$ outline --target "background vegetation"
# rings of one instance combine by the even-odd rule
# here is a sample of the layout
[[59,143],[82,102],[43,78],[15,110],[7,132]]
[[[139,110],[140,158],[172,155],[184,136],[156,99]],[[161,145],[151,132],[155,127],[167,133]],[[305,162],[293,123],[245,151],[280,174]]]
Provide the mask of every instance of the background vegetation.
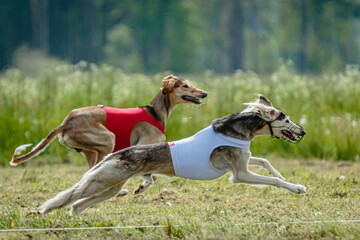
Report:
[[[48,238],[73,239],[105,238],[150,239],[177,238],[204,239],[249,239],[253,238],[282,239],[338,238],[355,239],[360,235],[358,222],[347,223],[293,224],[289,222],[348,220],[358,220],[359,213],[360,109],[360,3],[356,0],[225,0],[2,0],[0,7],[0,230],[11,228],[43,228],[142,225],[166,225],[166,228],[99,231],[57,231],[10,233],[0,233],[0,239]],[[245,102],[253,101],[256,93],[262,93],[306,130],[307,134],[299,144],[293,144],[266,137],[256,138],[250,147],[253,155],[266,157],[291,182],[303,184],[308,188],[306,195],[294,195],[283,190],[266,187],[259,190],[250,186],[229,183],[226,176],[216,180],[204,182],[162,177],[142,195],[113,199],[90,208],[80,216],[70,217],[66,210],[55,211],[42,219],[27,214],[61,190],[73,185],[88,168],[83,156],[62,146],[56,140],[37,158],[16,168],[8,166],[14,149],[21,144],[30,143],[36,144],[58,125],[73,108],[100,104],[118,107],[132,107],[148,104],[159,90],[162,78],[171,73],[189,79],[194,85],[207,91],[209,95],[201,106],[185,104],[178,106],[171,115],[166,132],[168,141],[187,137],[207,126],[216,118],[243,110]],[[141,180],[131,180],[127,187],[131,192]],[[270,225],[252,225],[253,222],[278,222]]]
[[[303,126],[308,133],[299,144],[292,144],[267,137],[259,137],[252,143],[251,150],[256,155],[266,155],[273,154],[284,157],[294,158],[312,158],[359,161],[360,139],[359,117],[360,111],[358,100],[360,93],[360,73],[358,68],[349,66],[342,72],[317,76],[302,76],[294,73],[291,63],[287,63],[271,75],[261,76],[251,72],[238,71],[229,75],[218,75],[210,71],[200,75],[183,75],[196,86],[206,90],[210,94],[201,106],[186,104],[181,105],[174,110],[167,125],[167,140],[180,139],[191,135],[210,124],[214,119],[245,109],[243,103],[254,100],[256,93],[261,93],[268,97],[275,106],[283,110],[295,121]],[[28,76],[19,69],[9,69],[0,76],[0,126],[1,163],[8,163],[16,146],[27,143],[36,144],[61,122],[72,109],[87,106],[100,104],[118,107],[132,107],[148,104],[160,89],[162,80],[169,72],[158,73],[154,75],[128,74],[119,69],[106,65],[101,66],[81,62],[75,65],[62,64],[44,71],[33,77]],[[54,141],[44,153],[55,154],[62,161],[75,161],[82,156],[60,145],[58,141]]]
[[94,63],[109,63],[130,72],[156,73],[163,71],[202,73],[210,68],[218,73],[233,73],[239,69],[246,71],[250,70],[259,73],[272,73],[282,65],[279,59],[291,59],[296,70],[301,73],[342,72],[346,64],[360,63],[360,5],[358,0],[276,0],[272,1],[262,0],[153,0],[149,1],[135,0],[6,0],[0,2],[0,70],[16,62],[12,57],[14,51],[23,45],[33,48],[41,49],[44,53],[75,63],[81,60]]
[[[167,137],[171,140],[189,136],[209,124],[214,119],[243,109],[242,103],[253,100],[254,93],[262,93],[271,99],[277,107],[284,109],[293,119],[303,125],[308,133],[298,146],[273,140],[269,145],[269,138],[257,139],[252,145],[253,152],[265,155],[272,153],[288,157],[359,161],[359,112],[360,14],[360,4],[355,0],[324,0],[314,1],[304,0],[276,1],[252,0],[153,0],[149,1],[133,0],[24,0],[1,1],[0,16],[0,117],[2,123],[0,127],[0,163],[6,163],[17,145],[29,142],[36,144],[61,122],[71,109],[91,105],[103,104],[118,107],[131,107],[147,104],[158,91],[163,77],[170,73],[187,78],[209,92],[209,97],[201,107],[181,106],[175,110],[168,124]],[[53,143],[46,153],[55,154],[63,161],[76,161],[77,155]]]

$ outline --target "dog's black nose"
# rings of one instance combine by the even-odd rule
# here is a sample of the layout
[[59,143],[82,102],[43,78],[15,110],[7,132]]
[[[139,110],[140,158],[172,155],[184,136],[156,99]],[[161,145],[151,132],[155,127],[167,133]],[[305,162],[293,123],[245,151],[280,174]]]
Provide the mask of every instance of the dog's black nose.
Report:
[[301,134],[303,137],[306,133],[303,129]]
[[208,93],[207,95],[207,92],[203,92],[202,97],[203,98],[207,97]]

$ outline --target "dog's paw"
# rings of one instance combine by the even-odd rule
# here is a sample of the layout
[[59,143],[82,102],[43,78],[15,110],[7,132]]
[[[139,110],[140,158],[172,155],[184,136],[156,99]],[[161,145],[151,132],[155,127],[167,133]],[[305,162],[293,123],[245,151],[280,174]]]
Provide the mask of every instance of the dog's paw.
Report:
[[78,215],[78,211],[76,206],[72,205],[69,212],[69,216],[73,217],[77,215]]
[[133,193],[134,195],[142,193],[144,191],[144,187],[145,186],[141,185],[136,189],[135,189]]
[[36,216],[34,217],[39,216],[43,215],[42,214],[41,212],[37,210],[34,210],[27,213],[29,214],[27,215],[32,216]]
[[145,191],[151,184],[151,183],[146,181],[144,182],[135,190],[134,191],[133,193],[134,195],[139,194]]
[[306,187],[302,185],[298,184],[295,185],[295,189],[294,193],[300,194],[301,193],[305,193],[306,191]]
[[122,189],[116,196],[117,197],[122,197],[128,194],[130,192],[126,189]]

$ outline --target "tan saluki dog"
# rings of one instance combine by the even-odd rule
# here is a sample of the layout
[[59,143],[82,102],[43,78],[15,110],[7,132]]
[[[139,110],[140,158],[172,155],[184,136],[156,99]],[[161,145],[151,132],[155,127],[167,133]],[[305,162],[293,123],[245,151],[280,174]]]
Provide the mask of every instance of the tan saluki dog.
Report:
[[[227,139],[231,142],[239,142],[249,147],[254,137],[261,135],[271,135],[292,142],[298,142],[306,134],[302,127],[293,122],[285,113],[273,107],[268,99],[260,95],[257,101],[246,104],[249,106],[243,112],[226,116],[212,122],[211,126],[199,132],[190,138],[172,143],[160,143],[141,146],[133,146],[108,155],[97,165],[87,171],[78,183],[49,200],[40,206],[36,214],[45,214],[54,209],[72,205],[72,213],[77,213],[94,204],[108,199],[116,195],[126,182],[132,177],[159,174],[185,177],[176,169],[182,164],[178,157],[175,162],[174,158],[178,153],[172,150],[175,145],[183,143],[191,143],[185,156],[190,156],[190,161],[183,160],[192,166],[198,162],[197,158],[191,159],[195,152],[207,151],[205,145],[201,150],[194,147],[199,145],[194,139],[200,138],[200,142],[216,139]],[[182,171],[186,175],[191,171],[193,175],[185,178],[206,180],[217,178],[228,172],[232,173],[230,180],[235,183],[264,184],[285,188],[293,193],[305,193],[307,188],[301,185],[286,182],[284,177],[265,159],[253,157],[248,149],[225,145],[220,145],[209,152],[208,156],[202,167],[188,167],[188,171]],[[273,177],[258,175],[248,170],[248,164],[263,166]],[[204,173],[208,174],[209,168],[212,175],[214,171],[217,176],[209,178],[203,178]],[[211,139],[204,139],[203,134],[208,134],[209,130]]]
[[[107,155],[113,151],[115,143],[115,135],[106,128],[106,122],[107,116],[104,108],[92,106],[72,110],[60,125],[56,128],[44,139],[28,153],[22,156],[17,156],[31,144],[26,144],[19,147],[15,150],[10,165],[15,166],[36,156],[43,151],[52,140],[57,136],[62,144],[68,147],[84,154],[90,167],[94,166],[99,162]],[[189,81],[171,75],[163,78],[163,87],[150,104],[141,107],[160,124],[165,128],[166,124],[171,112],[177,104],[184,103],[202,104],[200,98],[205,98],[208,93],[191,85]],[[135,125],[131,132],[130,139],[130,145],[142,145],[161,142],[165,141],[165,136],[162,131],[153,125],[145,121],[141,121]]]

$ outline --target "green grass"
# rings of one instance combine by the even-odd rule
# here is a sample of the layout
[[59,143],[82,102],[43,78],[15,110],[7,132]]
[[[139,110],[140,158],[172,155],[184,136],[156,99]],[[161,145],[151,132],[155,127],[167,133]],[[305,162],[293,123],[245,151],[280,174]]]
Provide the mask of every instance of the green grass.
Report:
[[[360,130],[359,126],[360,110],[360,72],[358,68],[348,66],[343,72],[331,75],[311,76],[300,76],[293,73],[290,66],[285,66],[269,76],[260,76],[250,72],[238,72],[232,75],[222,76],[209,72],[199,75],[182,76],[210,94],[202,106],[182,105],[174,110],[167,125],[167,140],[174,140],[189,136],[208,125],[216,118],[232,113],[241,111],[244,107],[242,103],[254,100],[254,93],[262,93],[270,99],[275,106],[283,110],[296,122],[300,123],[308,133],[300,143],[292,144],[267,137],[259,137],[250,145],[253,155],[269,158],[275,167],[291,182],[302,184],[309,188],[305,195],[294,195],[284,190],[269,187],[259,188],[238,184],[232,184],[227,181],[228,175],[217,180],[204,182],[162,177],[142,195],[113,199],[90,208],[78,216],[70,217],[66,209],[57,210],[41,219],[27,214],[46,200],[75,183],[87,169],[87,163],[81,155],[62,146],[55,140],[45,152],[35,159],[19,167],[11,168],[7,165],[15,148],[24,143],[36,144],[58,125],[73,108],[100,104],[118,107],[131,107],[148,104],[159,90],[162,78],[171,72],[159,73],[155,75],[128,74],[109,66],[95,66],[82,62],[75,65],[62,64],[54,68],[45,68],[37,75],[30,75],[19,69],[10,69],[0,74],[0,165],[0,228],[58,228],[103,226],[166,225],[166,228],[146,229],[26,232],[20,233],[0,233],[0,239],[23,239],[27,238],[46,239],[104,238],[151,239],[183,238],[196,239],[253,239],[258,238],[277,239],[281,238],[296,239],[332,239],[336,238],[356,239],[360,236],[359,223],[290,224],[291,221],[359,219],[360,192],[359,177]],[[132,191],[141,181],[132,179],[126,186]],[[277,222],[281,224],[253,225],[252,222]],[[337,162],[311,159],[339,160]],[[277,159],[300,159],[299,161]]]
[[[96,227],[154,225],[165,225],[165,228],[151,229],[91,230],[71,231],[53,231],[10,233],[0,233],[0,239],[24,239],[28,238],[43,239],[83,239],[94,238],[158,239],[177,238],[200,239],[285,239],[357,239],[360,235],[360,223],[292,224],[288,222],[343,220],[359,219],[360,192],[359,163],[343,162],[332,163],[321,161],[294,161],[269,159],[276,168],[291,182],[303,184],[307,187],[307,194],[295,195],[285,190],[271,187],[258,188],[246,185],[230,183],[227,179],[229,175],[213,181],[194,181],[176,178],[159,177],[158,181],[145,192],[138,196],[129,195],[122,198],[115,198],[88,208],[78,216],[70,217],[67,209],[56,210],[43,217],[35,217],[28,214],[46,200],[74,184],[88,168],[83,164],[48,164],[28,163],[21,167],[14,168],[6,167],[1,168],[0,181],[0,229]],[[134,178],[125,187],[131,191],[142,181]],[[265,223],[276,222],[280,224],[256,225],[250,223]],[[264,170],[252,169],[260,174],[267,175]],[[43,162],[43,158],[52,156],[41,156],[38,162]]]
[[[258,155],[275,154],[282,157],[308,158],[359,161],[360,143],[360,129],[359,125],[360,111],[360,72],[358,68],[349,66],[343,72],[331,75],[311,76],[300,76],[292,73],[291,66],[285,66],[269,76],[260,76],[250,72],[246,73],[240,71],[232,75],[222,76],[209,72],[199,75],[183,76],[197,86],[207,91],[209,95],[202,106],[186,105],[178,106],[173,112],[167,124],[167,140],[174,140],[187,137],[207,126],[215,119],[245,109],[243,103],[253,101],[255,93],[261,93],[268,97],[276,107],[283,109],[296,122],[300,123],[308,133],[301,142],[295,145],[279,141],[271,141],[269,137],[258,138],[252,144],[252,152]],[[38,75],[30,76],[18,69],[10,69],[0,74],[0,137],[0,163],[7,165],[15,148],[21,144],[30,143],[36,144],[61,122],[70,111],[75,108],[100,104],[118,107],[132,107],[148,104],[159,90],[162,78],[171,72],[159,73],[155,75],[127,74],[110,66],[98,66],[81,62],[75,65],[62,64],[54,68],[44,68]],[[45,152],[58,156],[60,162],[76,161],[73,154],[54,141]]]

